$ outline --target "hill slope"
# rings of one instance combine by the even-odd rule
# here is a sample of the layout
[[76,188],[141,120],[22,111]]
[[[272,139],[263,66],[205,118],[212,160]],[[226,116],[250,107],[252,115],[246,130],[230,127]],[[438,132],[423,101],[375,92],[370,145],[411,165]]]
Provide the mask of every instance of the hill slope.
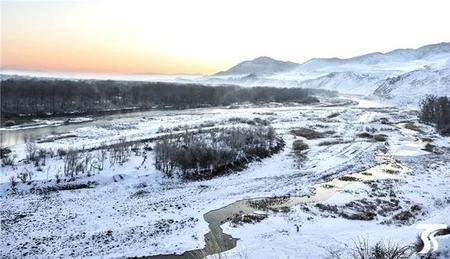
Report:
[[289,71],[298,66],[297,63],[281,61],[273,59],[269,57],[264,57],[264,56],[249,61],[245,61],[240,63],[233,67],[225,71],[217,73],[216,76],[233,75],[271,75],[277,73]]
[[450,43],[439,43],[421,47],[416,49],[397,49],[386,53],[376,52],[345,59],[335,58],[320,58],[312,59],[300,64],[275,60],[268,57],[262,57],[249,61],[245,61],[224,72],[202,79],[206,82],[212,84],[219,83],[229,83],[249,86],[268,85],[284,87],[302,87],[328,89],[347,94],[353,94],[370,95],[389,100],[399,104],[417,105],[419,99],[428,94],[450,95]]

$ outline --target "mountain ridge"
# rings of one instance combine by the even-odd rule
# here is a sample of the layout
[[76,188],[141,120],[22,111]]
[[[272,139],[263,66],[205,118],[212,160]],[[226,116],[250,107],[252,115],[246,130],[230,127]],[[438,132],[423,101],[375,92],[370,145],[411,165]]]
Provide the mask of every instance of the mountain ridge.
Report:
[[226,71],[207,78],[205,82],[215,84],[228,82],[246,86],[268,86],[314,88],[338,91],[343,94],[356,94],[375,97],[393,102],[400,105],[417,106],[420,99],[429,94],[450,96],[450,41],[426,45],[415,49],[409,48],[397,49],[383,53],[375,52],[344,59],[336,58],[313,58],[300,64],[292,62],[275,60],[269,57],[260,57],[253,60],[242,62]]
[[288,71],[294,68],[299,64],[289,61],[284,61],[278,60],[265,56],[260,56],[260,57],[250,60],[243,61],[227,70],[216,73],[215,76],[232,75],[248,75],[252,74],[259,75],[268,75],[276,73]]
[[275,73],[297,71],[313,71],[330,66],[359,64],[370,65],[392,62],[405,62],[429,58],[444,53],[450,54],[450,42],[442,42],[438,43],[425,45],[417,48],[401,48],[386,52],[373,52],[348,58],[339,58],[335,57],[327,58],[313,58],[301,63],[297,63],[289,61],[282,61],[270,57],[264,56],[259,57],[252,60],[248,60],[241,62],[227,70],[216,73],[214,76],[237,75],[253,74],[258,75],[271,75]]

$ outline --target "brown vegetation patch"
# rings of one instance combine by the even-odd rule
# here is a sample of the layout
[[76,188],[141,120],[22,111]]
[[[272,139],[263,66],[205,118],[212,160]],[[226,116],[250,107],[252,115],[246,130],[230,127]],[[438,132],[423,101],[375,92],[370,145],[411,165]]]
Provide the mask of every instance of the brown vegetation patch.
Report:
[[376,213],[372,212],[365,212],[347,213],[343,212],[340,214],[343,218],[351,220],[358,220],[369,221],[375,219],[376,215]]
[[295,152],[299,152],[309,149],[309,146],[301,140],[295,140],[293,143],[293,149]]
[[387,135],[383,134],[375,134],[373,135],[369,133],[365,132],[357,134],[358,137],[361,138],[371,139],[375,141],[382,142],[387,140]]
[[273,208],[274,206],[278,206],[283,204],[289,200],[289,197],[287,196],[274,196],[276,197],[262,198],[264,199],[251,200],[247,201],[247,203],[250,207],[261,210],[267,210]]
[[382,170],[386,173],[391,174],[398,174],[400,171],[399,170],[387,169]]
[[409,211],[403,211],[399,213],[398,213],[393,216],[393,219],[401,221],[406,221],[414,217],[414,215]]
[[404,124],[404,128],[415,131],[421,133],[423,132],[417,125],[411,122],[406,123]]
[[327,146],[341,144],[346,144],[351,142],[349,141],[345,141],[341,139],[337,140],[325,141],[319,143],[318,146]]
[[297,128],[299,129],[291,130],[291,134],[294,134],[292,135],[303,137],[307,139],[313,139],[322,138],[324,134],[319,132],[312,129],[306,128]]
[[359,181],[359,179],[353,176],[344,176],[337,178],[341,181]]
[[424,150],[429,152],[433,152],[436,146],[432,144],[428,143],[427,143],[423,149]]
[[266,214],[258,214],[254,213],[252,214],[236,214],[231,218],[231,222],[232,226],[236,226],[244,224],[252,224],[260,222],[268,217],[268,215]]
[[86,183],[61,184],[59,185],[45,187],[35,188],[30,189],[30,192],[38,194],[46,194],[52,192],[62,191],[73,190],[85,189],[94,188],[97,184],[96,182],[90,181]]

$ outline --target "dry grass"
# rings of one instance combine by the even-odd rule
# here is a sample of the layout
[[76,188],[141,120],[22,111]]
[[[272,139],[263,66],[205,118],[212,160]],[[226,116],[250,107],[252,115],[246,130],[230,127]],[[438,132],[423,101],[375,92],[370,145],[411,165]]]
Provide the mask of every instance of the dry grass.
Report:
[[323,134],[319,132],[312,129],[306,128],[297,128],[299,129],[291,130],[291,134],[294,134],[292,135],[303,137],[307,139],[315,139],[323,137]]
[[340,181],[351,181],[355,182],[360,180],[359,179],[353,176],[342,176],[338,178]]
[[289,200],[289,197],[287,196],[274,196],[276,197],[272,197],[261,199],[247,201],[248,205],[253,208],[261,210],[266,210],[270,209],[274,206],[277,206],[282,204]]
[[351,142],[349,141],[347,141],[340,139],[337,140],[325,141],[319,143],[318,146],[327,146],[341,144],[347,144]]
[[333,250],[329,250],[329,254],[328,258],[333,259],[349,258],[360,259],[407,259],[412,258],[414,254],[414,250],[412,246],[408,246],[387,242],[387,243],[380,241],[374,244],[375,245],[370,245],[367,240],[363,239],[355,240],[350,248],[350,256],[341,256],[340,251]]
[[432,144],[428,143],[427,143],[423,149],[424,150],[429,152],[433,152],[436,146]]
[[257,214],[253,213],[251,214],[236,214],[232,217],[231,222],[232,226],[238,226],[244,224],[252,224],[260,222],[268,217],[268,215],[266,214]]
[[357,134],[358,137],[361,138],[371,139],[375,141],[382,142],[386,141],[387,140],[387,136],[383,134],[377,134],[373,135],[369,133],[365,132]]
[[415,124],[411,122],[406,123],[404,124],[404,128],[418,132],[422,133],[423,131]]
[[301,140],[295,140],[293,143],[293,149],[295,152],[299,152],[309,149],[309,146]]

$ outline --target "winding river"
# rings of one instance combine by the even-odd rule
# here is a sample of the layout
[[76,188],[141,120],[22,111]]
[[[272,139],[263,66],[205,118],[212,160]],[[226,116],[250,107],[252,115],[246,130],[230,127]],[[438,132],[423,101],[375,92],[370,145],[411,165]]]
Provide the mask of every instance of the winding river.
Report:
[[[312,195],[302,196],[291,196],[284,199],[280,199],[276,197],[264,197],[240,200],[218,209],[210,211],[203,215],[204,219],[208,224],[209,232],[204,236],[205,244],[204,248],[187,251],[181,254],[169,254],[141,257],[146,259],[169,258],[181,258],[192,259],[203,258],[207,256],[224,252],[236,247],[238,239],[228,234],[224,233],[221,225],[231,220],[234,216],[238,215],[261,214],[261,209],[255,208],[254,204],[262,203],[266,200],[276,199],[280,202],[275,202],[269,206],[269,210],[276,211],[285,208],[290,208],[302,204],[322,202],[327,200],[348,185],[360,181],[370,181],[380,179],[392,178],[391,174],[386,173],[386,170],[390,170],[395,169],[400,171],[400,173],[407,173],[409,169],[404,165],[395,160],[392,155],[379,153],[378,156],[383,159],[383,163],[377,165],[361,172],[347,175],[352,177],[351,182],[342,176],[327,182],[318,184],[314,186],[315,191]],[[268,210],[264,211],[268,216]]]

